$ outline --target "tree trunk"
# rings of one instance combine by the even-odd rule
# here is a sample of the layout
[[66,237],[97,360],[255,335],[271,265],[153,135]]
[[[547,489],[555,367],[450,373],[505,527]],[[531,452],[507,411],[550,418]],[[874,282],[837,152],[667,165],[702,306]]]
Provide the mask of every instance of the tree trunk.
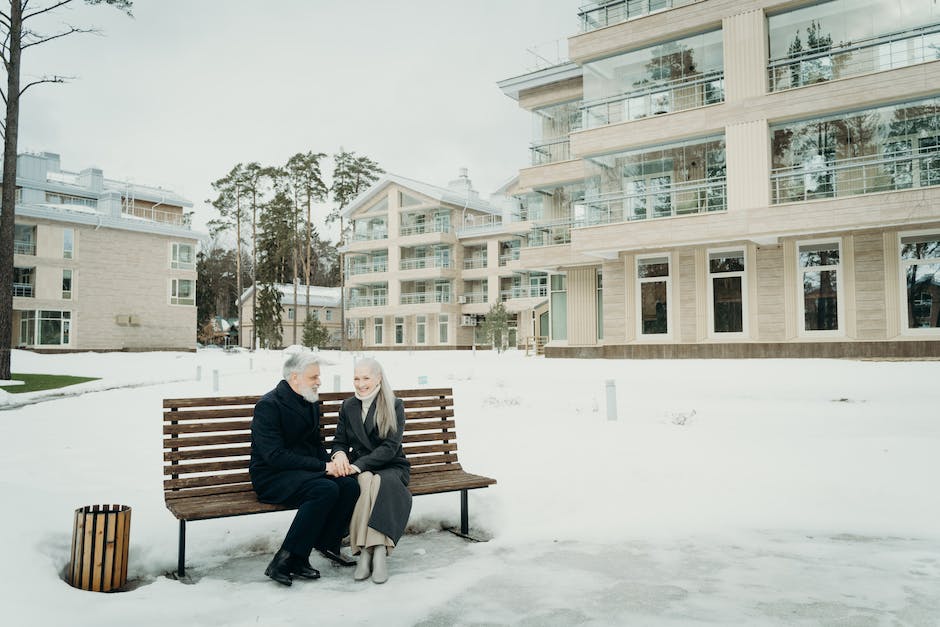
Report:
[[297,345],[297,324],[300,312],[298,296],[298,270],[299,242],[297,237],[298,215],[298,199],[295,192],[292,210],[292,222],[291,226],[292,232],[292,273],[294,308],[294,312],[292,328],[292,344]]
[[[341,351],[346,349],[347,339],[347,335],[345,311],[345,282],[344,253],[340,252],[338,255],[339,273],[339,281],[341,289],[340,308],[341,323],[340,346]],[[343,217],[340,217],[340,235],[339,239],[340,247],[344,246],[345,241]]]
[[312,261],[311,242],[311,232],[312,228],[311,221],[311,200],[308,192],[306,207],[307,211],[306,230],[306,260],[305,273],[306,295],[306,309],[305,324],[307,319],[310,315],[310,296],[311,274]]
[[253,351],[256,347],[257,328],[259,319],[257,309],[257,289],[258,285],[257,280],[257,236],[256,232],[257,214],[257,192],[253,190],[252,195],[252,289],[252,314],[253,320],[252,324],[251,345]]
[[7,76],[5,125],[2,188],[2,198],[0,208],[0,380],[9,380],[11,376],[11,357],[13,317],[13,263],[16,187],[18,120],[20,88],[20,66],[22,38],[22,5],[20,0],[12,0],[10,4],[9,63],[6,68]]
[[241,270],[241,251],[240,247],[241,239],[241,224],[240,201],[240,188],[236,184],[236,273],[236,300],[238,323],[238,345],[242,346],[244,342],[242,319],[242,286],[241,281],[242,277]]

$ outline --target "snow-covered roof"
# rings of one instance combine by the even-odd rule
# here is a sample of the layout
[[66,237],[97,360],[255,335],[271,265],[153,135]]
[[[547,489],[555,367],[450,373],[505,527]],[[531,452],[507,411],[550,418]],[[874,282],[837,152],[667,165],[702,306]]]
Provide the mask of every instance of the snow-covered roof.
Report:
[[[274,284],[281,293],[281,306],[286,306],[299,304],[307,306],[334,307],[340,306],[341,296],[341,287],[334,287],[310,286],[310,297],[309,306],[306,302],[307,288],[306,284],[297,284],[297,302],[294,301],[294,284]],[[243,303],[251,297],[255,286],[251,286],[243,292],[241,299]]]
[[354,199],[343,211],[343,216],[347,218],[367,204],[389,185],[396,184],[437,201],[468,208],[488,213],[500,214],[501,210],[486,201],[482,200],[475,192],[468,193],[464,191],[441,187],[401,176],[387,173],[366,190]]

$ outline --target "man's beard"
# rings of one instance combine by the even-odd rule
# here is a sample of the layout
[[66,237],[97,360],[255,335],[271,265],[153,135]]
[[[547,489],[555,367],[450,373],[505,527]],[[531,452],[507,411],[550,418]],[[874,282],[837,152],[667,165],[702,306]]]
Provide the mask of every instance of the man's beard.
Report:
[[314,403],[318,401],[318,388],[311,386],[309,387],[301,387],[300,391],[300,395],[306,400],[311,403]]

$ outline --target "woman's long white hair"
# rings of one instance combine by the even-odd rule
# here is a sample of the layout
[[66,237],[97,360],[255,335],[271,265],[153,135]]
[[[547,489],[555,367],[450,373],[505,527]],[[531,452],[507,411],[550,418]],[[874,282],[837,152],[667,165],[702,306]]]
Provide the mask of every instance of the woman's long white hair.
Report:
[[381,387],[375,402],[375,419],[379,434],[383,438],[395,433],[397,429],[397,419],[395,411],[395,398],[393,388],[381,364],[373,358],[364,358],[357,361],[356,368],[366,368],[374,377],[379,377]]

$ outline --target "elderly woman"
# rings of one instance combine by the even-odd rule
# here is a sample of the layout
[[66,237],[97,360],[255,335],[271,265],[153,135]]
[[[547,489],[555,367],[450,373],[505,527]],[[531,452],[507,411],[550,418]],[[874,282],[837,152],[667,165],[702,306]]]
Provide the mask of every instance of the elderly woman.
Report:
[[402,401],[396,398],[381,365],[375,359],[361,359],[354,370],[355,396],[345,400],[341,407],[331,457],[340,474],[356,474],[361,491],[350,521],[350,545],[353,553],[361,555],[353,578],[361,581],[371,576],[374,583],[383,583],[388,579],[387,558],[403,533],[411,510],[412,496],[408,488],[410,468],[401,445],[405,419]]

